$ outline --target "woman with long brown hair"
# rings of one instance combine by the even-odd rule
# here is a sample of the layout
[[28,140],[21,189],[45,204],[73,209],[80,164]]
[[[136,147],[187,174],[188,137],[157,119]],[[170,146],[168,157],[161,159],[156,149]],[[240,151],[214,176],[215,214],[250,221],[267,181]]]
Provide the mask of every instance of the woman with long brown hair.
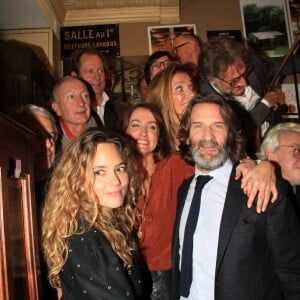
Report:
[[54,171],[50,182],[42,218],[42,243],[44,255],[49,271],[49,281],[53,287],[62,289],[63,299],[105,299],[109,300],[122,299],[140,299],[141,289],[141,279],[135,262],[137,250],[136,242],[132,233],[134,221],[133,212],[140,183],[134,158],[125,138],[117,135],[94,128],[91,128],[71,143],[64,153]]

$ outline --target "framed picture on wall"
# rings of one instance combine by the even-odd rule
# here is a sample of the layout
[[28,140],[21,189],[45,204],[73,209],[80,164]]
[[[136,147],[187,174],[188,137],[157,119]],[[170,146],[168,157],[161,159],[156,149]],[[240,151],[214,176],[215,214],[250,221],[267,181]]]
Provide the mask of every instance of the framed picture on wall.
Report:
[[291,40],[289,26],[288,9],[286,0],[240,0],[241,13],[243,25],[244,37],[252,47],[254,47],[264,52],[270,57],[281,56],[285,55],[288,51],[291,44]]
[[193,33],[191,34],[196,34],[196,28],[195,24],[184,24],[186,25],[164,26],[158,26],[148,27],[149,54],[151,55],[153,52],[160,51],[167,51],[171,52],[172,50],[173,42],[175,38],[177,35],[186,34]]
[[294,42],[296,37],[300,34],[300,0],[286,0],[288,4],[288,9],[287,9],[289,20],[289,24],[291,36],[291,39],[292,43]]
[[207,40],[209,40],[212,38],[217,39],[228,38],[232,38],[236,40],[237,41],[241,42],[243,41],[242,36],[242,34],[240,30],[208,30],[207,33]]
[[286,104],[288,109],[287,110],[287,117],[290,118],[299,118],[299,106],[297,100],[296,88],[300,91],[300,84],[297,84],[297,86],[293,83],[285,83],[281,85],[282,92],[284,93],[285,101]]

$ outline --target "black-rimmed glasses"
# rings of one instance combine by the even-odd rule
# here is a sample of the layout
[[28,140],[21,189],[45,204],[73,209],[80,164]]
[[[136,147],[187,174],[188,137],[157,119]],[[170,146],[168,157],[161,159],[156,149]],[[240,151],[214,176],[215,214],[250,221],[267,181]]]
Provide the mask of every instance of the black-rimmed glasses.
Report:
[[300,159],[300,145],[279,145],[279,147],[285,147],[294,148],[292,149],[293,157],[296,159]]
[[172,51],[174,55],[177,55],[178,51],[178,49],[190,43],[191,42],[187,42],[183,43],[173,48]]
[[166,68],[171,64],[171,61],[169,60],[164,60],[166,61],[163,61],[159,62],[161,61],[154,62],[151,66],[151,67],[153,70],[157,70],[161,68],[162,64],[163,65],[165,69]]
[[244,72],[237,77],[234,78],[230,80],[225,80],[219,77],[217,77],[217,78],[226,83],[232,88],[234,88],[238,83],[241,79],[243,76],[243,78],[247,78],[252,71],[253,71],[254,67],[251,65],[247,65],[247,67],[245,71],[246,72]]

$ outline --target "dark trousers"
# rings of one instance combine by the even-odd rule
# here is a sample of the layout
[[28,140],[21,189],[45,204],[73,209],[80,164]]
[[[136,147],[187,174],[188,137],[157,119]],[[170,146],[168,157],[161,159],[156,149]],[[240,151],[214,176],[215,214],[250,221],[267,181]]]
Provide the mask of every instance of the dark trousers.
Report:
[[168,270],[164,271],[151,271],[152,283],[152,287],[151,300],[170,300],[170,289],[169,291],[171,284],[171,270]]
[[143,269],[142,267],[143,281],[143,294],[142,299],[145,300],[171,300],[170,292],[171,280],[171,268],[170,270],[162,271],[149,271],[145,266]]

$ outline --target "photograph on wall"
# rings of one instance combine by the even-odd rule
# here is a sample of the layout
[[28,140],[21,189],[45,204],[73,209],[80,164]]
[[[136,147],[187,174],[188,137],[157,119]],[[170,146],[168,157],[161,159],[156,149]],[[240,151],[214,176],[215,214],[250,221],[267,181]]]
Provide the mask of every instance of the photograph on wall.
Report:
[[285,0],[288,1],[288,10],[289,24],[291,36],[291,40],[293,44],[296,38],[300,33],[300,0]]
[[[281,85],[282,92],[284,93],[285,101],[286,104],[288,108],[287,113],[290,119],[291,118],[296,118],[300,117],[298,116],[299,110],[298,112],[297,97],[296,92],[295,88],[296,88],[294,83],[285,83]],[[300,84],[297,84],[297,88],[299,92],[300,90]]]
[[149,54],[151,55],[153,52],[160,51],[167,51],[171,52],[172,50],[173,42],[175,38],[177,35],[186,34],[196,34],[196,28],[195,24],[184,24],[186,25],[164,26],[158,26],[148,27]]
[[291,43],[290,40],[290,34],[288,20],[287,5],[286,0],[240,0],[240,4],[244,33],[244,37],[252,47],[254,47],[261,51],[265,52],[269,57],[284,56],[288,51]]

